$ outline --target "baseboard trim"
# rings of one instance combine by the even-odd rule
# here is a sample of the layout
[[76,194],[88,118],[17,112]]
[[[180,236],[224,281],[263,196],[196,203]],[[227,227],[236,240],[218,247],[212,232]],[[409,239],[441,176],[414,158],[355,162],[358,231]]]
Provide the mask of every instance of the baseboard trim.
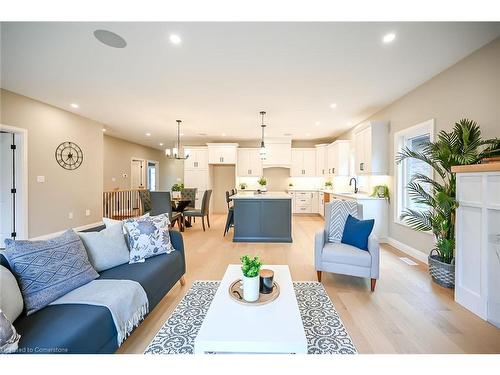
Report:
[[[35,237],[29,239],[32,240],[46,240],[57,236],[60,235],[66,231],[67,230],[63,230],[61,231],[55,232]],[[81,231],[92,228],[98,226],[103,225],[102,221],[98,222],[88,224],[74,228],[73,228],[76,232]]]
[[403,252],[420,261],[426,264],[428,264],[428,259],[426,254],[393,238],[389,237],[387,237],[387,243],[392,246]]

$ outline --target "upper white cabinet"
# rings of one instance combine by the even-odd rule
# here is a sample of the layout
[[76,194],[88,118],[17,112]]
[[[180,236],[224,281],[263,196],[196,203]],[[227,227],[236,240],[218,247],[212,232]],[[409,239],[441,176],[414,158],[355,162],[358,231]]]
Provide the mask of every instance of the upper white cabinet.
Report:
[[208,164],[236,164],[237,158],[237,151],[238,143],[207,143],[208,149]]
[[208,147],[192,147],[186,146],[184,149],[189,150],[190,154],[189,158],[185,160],[184,165],[184,170],[204,170],[208,169]]
[[326,149],[327,145],[326,144],[322,144],[320,145],[316,145],[316,176],[319,177],[326,177],[327,175],[326,158]]
[[331,176],[349,176],[350,141],[346,140],[340,140],[334,142],[326,147],[326,163],[325,167],[326,175]]
[[360,175],[370,174],[377,175],[388,175],[389,145],[389,123],[385,121],[372,121],[363,125],[361,130],[355,132],[354,137],[355,159],[355,174]]
[[238,156],[237,161],[237,175],[240,176],[257,177],[262,175],[262,163],[260,159],[259,148],[238,148],[237,153]]
[[263,167],[290,167],[291,161],[291,139],[287,138],[266,138],[265,142],[266,152],[267,152],[266,159],[262,163]]
[[316,177],[316,149],[312,148],[293,148],[291,151],[291,164],[290,175],[293,177]]

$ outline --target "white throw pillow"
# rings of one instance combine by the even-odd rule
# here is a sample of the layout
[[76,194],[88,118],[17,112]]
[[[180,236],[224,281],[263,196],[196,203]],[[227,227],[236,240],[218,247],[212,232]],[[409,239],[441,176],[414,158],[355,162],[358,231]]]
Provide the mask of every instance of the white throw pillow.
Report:
[[0,354],[4,354],[11,353],[15,352],[18,348],[18,344],[21,337],[16,331],[15,327],[13,326],[11,322],[0,308]]
[[143,217],[124,221],[124,227],[127,232],[128,241],[130,249],[130,263],[144,262],[145,259],[151,257],[165,253],[169,253],[175,250],[171,243],[169,231],[169,226],[170,222],[167,214],[162,214],[157,216]]
[[100,272],[117,266],[123,264],[128,263],[129,259],[129,251],[123,234],[122,227],[118,225],[112,225],[99,232],[80,232],[78,233],[87,251],[90,262],[96,271]]
[[6,267],[0,265],[0,308],[4,313],[7,318],[10,322],[14,322],[24,309],[24,305],[22,295],[19,286],[15,277]]
[[328,242],[335,243],[341,243],[343,233],[346,221],[348,216],[350,215],[357,218],[357,201],[347,201],[335,200],[330,203],[331,207],[330,214],[328,232]]

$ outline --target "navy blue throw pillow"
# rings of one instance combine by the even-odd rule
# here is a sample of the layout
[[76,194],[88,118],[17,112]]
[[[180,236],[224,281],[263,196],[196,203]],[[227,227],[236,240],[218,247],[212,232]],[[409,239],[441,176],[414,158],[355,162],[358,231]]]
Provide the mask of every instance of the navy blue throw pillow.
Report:
[[359,220],[350,215],[349,215],[346,221],[341,242],[345,244],[351,245],[360,249],[368,251],[368,238],[373,229],[374,223],[374,219],[366,220]]

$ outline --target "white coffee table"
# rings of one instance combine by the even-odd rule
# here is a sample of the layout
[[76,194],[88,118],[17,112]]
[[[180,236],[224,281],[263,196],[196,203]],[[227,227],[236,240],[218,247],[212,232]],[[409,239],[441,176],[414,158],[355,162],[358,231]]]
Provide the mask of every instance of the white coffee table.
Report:
[[197,336],[194,345],[195,353],[200,354],[209,352],[222,353],[307,353],[307,343],[288,265],[268,265],[263,267],[274,271],[274,278],[280,287],[280,294],[277,299],[265,305],[255,306],[243,305],[231,299],[227,290],[231,283],[242,276],[240,265],[229,265],[226,271]]

